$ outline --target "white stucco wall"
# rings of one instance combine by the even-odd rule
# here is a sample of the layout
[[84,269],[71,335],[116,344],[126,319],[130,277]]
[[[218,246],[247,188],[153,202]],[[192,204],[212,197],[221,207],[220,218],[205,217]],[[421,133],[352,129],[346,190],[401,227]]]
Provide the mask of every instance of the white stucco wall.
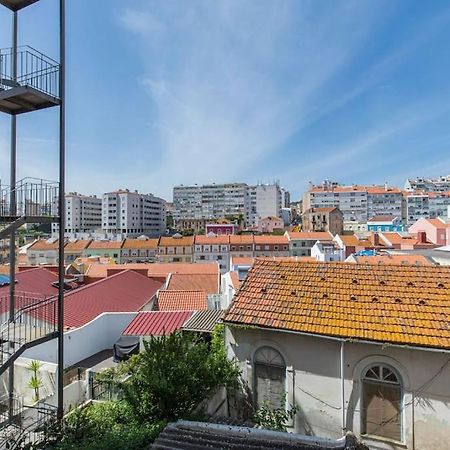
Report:
[[[361,394],[360,378],[363,370],[373,363],[386,363],[395,368],[402,377],[403,389],[403,438],[401,444],[385,439],[365,439],[371,449],[449,450],[450,446],[450,353],[434,352],[351,342],[345,342],[344,347],[344,406],[345,428],[359,435],[361,428],[360,402]],[[289,403],[295,403],[299,408],[292,431],[320,436],[336,438],[342,435],[343,412],[342,403],[342,390],[340,372],[340,357],[341,343],[323,338],[266,330],[233,328],[227,330],[227,340],[229,344],[229,354],[239,360],[244,377],[253,389],[253,355],[259,347],[266,345],[276,348],[283,356],[287,365],[286,388]]]
[[[136,315],[138,313],[104,313],[82,327],[66,332],[64,336],[64,367],[67,368],[84,359],[96,353],[105,349],[112,348],[113,344],[119,339],[123,331]],[[55,339],[32,348],[26,351],[23,356],[26,358],[55,363],[57,362],[57,341]]]

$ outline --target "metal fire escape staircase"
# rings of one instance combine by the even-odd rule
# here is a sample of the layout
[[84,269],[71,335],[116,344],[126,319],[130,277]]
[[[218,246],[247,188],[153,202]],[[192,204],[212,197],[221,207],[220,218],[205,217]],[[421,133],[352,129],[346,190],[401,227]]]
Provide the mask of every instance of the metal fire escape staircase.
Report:
[[[38,294],[14,292],[14,303],[8,295],[0,299],[0,312],[5,318],[3,325],[0,325],[0,376],[27,349],[57,336],[57,297],[45,298]],[[57,213],[57,206],[59,183],[50,181],[35,179],[23,179],[13,187],[8,186],[0,189],[0,239],[7,238],[25,224],[46,224],[53,223],[59,220]],[[15,309],[11,313],[11,306]],[[15,283],[14,279],[9,283]],[[11,203],[12,198],[15,202]]]

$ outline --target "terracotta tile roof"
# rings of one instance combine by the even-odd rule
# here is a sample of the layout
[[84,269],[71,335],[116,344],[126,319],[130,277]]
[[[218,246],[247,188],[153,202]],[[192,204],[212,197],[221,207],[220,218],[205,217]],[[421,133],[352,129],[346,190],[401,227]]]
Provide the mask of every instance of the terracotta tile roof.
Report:
[[289,243],[287,236],[265,235],[256,235],[255,234],[254,239],[255,244],[264,245],[264,244],[271,245],[288,245]]
[[230,244],[233,245],[253,245],[254,241],[254,236],[252,235],[230,235]]
[[408,265],[429,266],[434,265],[426,256],[422,255],[391,254],[386,255],[364,256],[355,256],[357,263],[364,264],[374,264],[403,265]]
[[218,274],[172,274],[170,278],[167,290],[178,291],[202,291],[208,294],[215,294],[219,293],[220,286],[219,285],[219,278]]
[[258,260],[250,271],[225,319],[227,323],[264,327],[345,338],[450,349],[450,267],[430,266],[371,266],[369,271],[366,265],[339,263],[304,263],[300,265],[295,263]]
[[159,292],[157,304],[158,310],[163,311],[186,311],[207,310],[207,296],[205,292],[201,291],[175,291],[163,290]]
[[120,249],[122,245],[122,241],[93,241],[89,244],[88,249],[92,250],[111,249]]
[[170,273],[175,274],[219,274],[219,267],[218,263],[204,263],[200,264],[194,263],[132,263],[128,264],[91,264],[86,273],[87,276],[94,278],[103,278],[108,276],[108,272],[111,268],[115,270],[120,269],[126,270],[143,269],[148,269],[148,276],[166,276]]
[[376,215],[378,216],[374,216],[367,221],[370,222],[389,222],[394,220],[398,217],[397,216],[391,215]]
[[91,240],[78,240],[74,241],[70,241],[66,244],[64,248],[65,252],[71,252],[71,251],[75,252],[86,249],[89,245],[91,242]]
[[198,235],[196,236],[195,237],[195,244],[202,245],[229,245],[230,241],[229,235],[208,236],[202,235]]
[[186,321],[190,318],[193,313],[190,311],[147,311],[145,312],[139,312],[136,316],[123,332],[123,335],[142,336],[160,336],[170,334],[180,329]]
[[315,240],[313,241],[322,240],[331,240],[333,239],[333,235],[329,232],[286,232],[287,236],[288,234],[289,240]]
[[442,229],[443,228],[448,228],[450,227],[450,223],[446,223],[441,220],[437,218],[433,219],[426,219],[429,223],[433,225],[434,227]]
[[305,214],[310,213],[329,213],[333,211],[339,209],[336,207],[317,207],[315,208],[311,208],[305,211]]
[[254,262],[254,258],[252,257],[232,257],[231,260],[232,265],[245,266],[252,266]]
[[29,250],[45,251],[46,250],[58,250],[59,240],[51,240],[39,239],[31,245],[28,249]]
[[159,244],[157,244],[161,247],[166,247],[187,246],[192,246],[194,243],[194,236],[184,236],[186,237],[181,237],[177,238],[173,237],[161,237],[159,240]]
[[158,246],[158,239],[146,239],[148,240],[140,239],[125,239],[122,245],[122,249],[156,249]]
[[230,271],[230,275],[231,281],[235,290],[238,290],[241,284],[241,281],[239,280],[238,273],[235,271]]
[[137,312],[148,303],[162,285],[162,283],[149,278],[133,271],[127,270],[70,292],[65,295],[65,304],[64,323],[65,327],[79,327],[91,321],[101,314],[107,312]]

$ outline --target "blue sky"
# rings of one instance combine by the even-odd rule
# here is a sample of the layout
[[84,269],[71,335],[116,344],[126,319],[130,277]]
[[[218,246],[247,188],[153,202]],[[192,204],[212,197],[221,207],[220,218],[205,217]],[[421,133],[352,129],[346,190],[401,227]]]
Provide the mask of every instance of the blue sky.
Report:
[[[420,1],[238,0],[68,0],[67,64],[67,189],[99,194],[122,186],[171,198],[172,185],[209,182],[243,181],[249,183],[278,180],[298,198],[309,181],[318,182],[326,178],[350,183],[355,182],[403,184],[406,176],[450,174],[450,4],[439,0]],[[57,173],[57,109],[19,117],[19,176],[55,177]],[[57,58],[56,0],[43,0],[20,14],[20,43],[31,45],[49,55]],[[9,118],[0,115],[0,179],[8,180]],[[0,46],[10,46],[9,15],[3,7],[0,13]]]

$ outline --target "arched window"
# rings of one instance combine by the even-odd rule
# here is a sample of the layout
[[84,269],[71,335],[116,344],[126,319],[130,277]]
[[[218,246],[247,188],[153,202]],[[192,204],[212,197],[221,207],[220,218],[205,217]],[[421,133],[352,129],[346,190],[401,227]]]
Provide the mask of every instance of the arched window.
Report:
[[255,354],[254,358],[255,386],[255,399],[258,406],[264,401],[267,400],[270,406],[275,409],[283,405],[283,398],[286,390],[285,386],[286,380],[286,364],[281,354],[276,350],[270,347],[261,347]]
[[369,367],[363,374],[362,381],[362,433],[366,434],[379,436],[401,441],[402,435],[402,389],[400,379],[395,370],[388,366],[383,364],[378,364]]

